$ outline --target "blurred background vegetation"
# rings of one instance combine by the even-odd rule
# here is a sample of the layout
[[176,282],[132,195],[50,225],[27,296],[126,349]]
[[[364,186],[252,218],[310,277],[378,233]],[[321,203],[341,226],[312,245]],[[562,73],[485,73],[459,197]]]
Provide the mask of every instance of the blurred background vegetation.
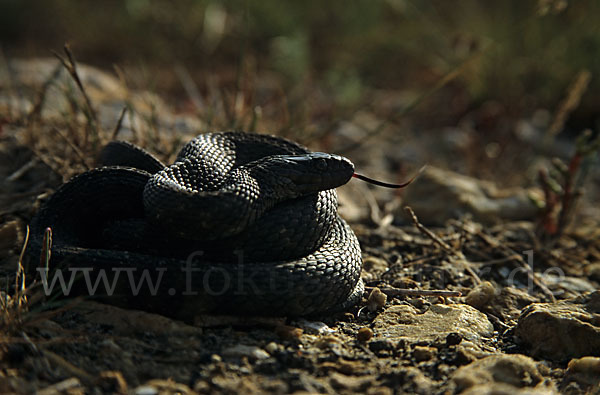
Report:
[[428,92],[434,92],[416,111],[427,124],[440,126],[455,123],[471,110],[487,106],[515,118],[529,116],[540,107],[554,112],[579,72],[591,71],[590,85],[567,124],[577,132],[585,127],[595,127],[598,120],[600,53],[600,2],[593,0],[506,0],[502,1],[390,0],[321,1],[239,0],[196,0],[162,1],[155,0],[47,1],[0,0],[0,40],[5,57],[49,56],[51,49],[58,50],[68,41],[79,60],[106,68],[135,66],[144,71],[145,85],[173,98],[186,96],[176,70],[184,66],[203,93],[214,77],[218,78],[220,86],[238,87],[246,73],[274,78],[291,101],[306,97],[306,87],[316,85],[334,106],[334,117],[349,110],[369,106],[376,92],[399,91],[407,100],[392,105],[388,111],[394,111]]

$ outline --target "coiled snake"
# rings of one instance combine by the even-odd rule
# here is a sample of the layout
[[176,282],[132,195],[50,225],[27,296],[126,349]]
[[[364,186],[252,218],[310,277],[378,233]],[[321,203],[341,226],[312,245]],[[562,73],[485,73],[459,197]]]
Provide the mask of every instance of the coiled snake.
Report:
[[[201,134],[183,147],[173,165],[166,166],[144,150],[126,142],[110,142],[101,153],[100,167],[77,176],[59,188],[44,205],[31,224],[32,242],[29,249],[35,260],[39,258],[44,230],[51,227],[53,236],[50,267],[61,270],[66,284],[74,272],[76,281],[70,294],[101,295],[110,303],[183,317],[205,312],[296,316],[317,314],[344,309],[359,301],[364,289],[360,276],[362,265],[359,243],[349,226],[338,216],[335,188],[346,183],[355,171],[350,161],[340,156],[311,152],[298,144],[278,137],[237,132]],[[51,284],[52,272],[46,277]]]

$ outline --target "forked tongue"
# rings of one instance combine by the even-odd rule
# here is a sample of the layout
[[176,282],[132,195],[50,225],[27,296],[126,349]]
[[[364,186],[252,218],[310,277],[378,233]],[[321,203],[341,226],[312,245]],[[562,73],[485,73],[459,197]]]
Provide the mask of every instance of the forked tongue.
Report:
[[356,178],[361,180],[378,186],[397,189],[406,187],[408,185],[418,176],[424,171],[427,165],[423,165],[419,170],[411,179],[406,182],[399,184],[388,183],[376,180],[357,173],[353,173],[352,177]]

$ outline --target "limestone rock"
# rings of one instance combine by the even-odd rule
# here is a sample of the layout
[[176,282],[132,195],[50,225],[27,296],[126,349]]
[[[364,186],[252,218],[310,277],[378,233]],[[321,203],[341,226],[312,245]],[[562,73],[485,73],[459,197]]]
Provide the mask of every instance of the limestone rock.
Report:
[[502,321],[506,323],[516,321],[520,315],[522,309],[538,300],[536,298],[530,295],[524,290],[509,286],[501,288],[500,292],[495,296],[489,305],[488,308],[491,313],[502,319]]
[[465,297],[465,302],[470,305],[480,310],[488,304],[494,298],[495,288],[490,282],[486,281],[472,289]]
[[419,346],[415,346],[414,350],[413,351],[413,355],[415,359],[417,362],[428,361],[434,358],[438,350],[434,347]]
[[[563,391],[568,387],[573,387],[575,384],[580,390],[584,390],[590,393],[597,393],[600,389],[600,357],[588,357],[590,356],[578,359],[574,359],[569,362],[567,371],[562,384],[561,385]],[[595,391],[590,389],[590,387],[594,387]]]
[[531,355],[554,360],[564,360],[586,356],[600,356],[600,291],[595,292],[575,299],[566,300],[554,303],[535,303],[524,309],[518,321],[515,333],[525,344],[531,347]]
[[373,328],[375,335],[374,340],[387,340],[396,342],[403,340],[411,343],[440,341],[445,343],[445,338],[451,333],[459,333],[463,338],[478,344],[485,338],[492,336],[493,326],[484,314],[470,306],[461,304],[451,305],[434,304],[424,313],[419,312],[416,308],[410,305],[395,305],[386,309],[375,319]]

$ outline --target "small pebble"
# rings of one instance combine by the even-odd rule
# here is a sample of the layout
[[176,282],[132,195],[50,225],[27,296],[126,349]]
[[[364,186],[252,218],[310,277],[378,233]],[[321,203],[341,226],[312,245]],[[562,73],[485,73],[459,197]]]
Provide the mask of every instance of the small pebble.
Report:
[[460,344],[461,340],[462,342],[462,337],[459,333],[455,332],[450,332],[446,337],[446,345],[448,346],[452,346]]
[[415,297],[417,298],[412,298],[407,300],[409,304],[420,310],[422,310],[430,306],[430,303],[428,302],[424,299],[420,297]]
[[248,358],[252,360],[261,360],[269,358],[270,356],[267,352],[258,347],[254,346],[249,346],[240,344],[223,350],[222,355],[226,357],[240,358],[244,357]]
[[369,311],[373,312],[380,309],[385,306],[387,299],[387,295],[378,288],[374,288],[369,295],[367,307],[368,307]]
[[159,393],[158,389],[153,386],[148,385],[144,385],[136,388],[135,387],[134,394],[137,395],[158,395]]
[[362,327],[364,328],[359,329],[357,334],[357,338],[359,342],[364,343],[371,339],[374,335],[372,330],[371,329],[367,327]]
[[330,334],[336,332],[334,330],[324,323],[319,321],[315,321],[299,320],[297,325],[306,333],[310,333],[319,335]]
[[437,349],[433,347],[419,346],[415,346],[414,350],[413,351],[413,355],[415,358],[415,360],[419,362],[431,360],[435,355],[437,353]]
[[265,347],[265,349],[268,353],[272,355],[277,351],[278,351],[280,347],[279,344],[278,344],[274,342],[269,342]]
[[484,307],[491,302],[494,296],[495,292],[495,288],[491,283],[486,281],[478,285],[474,288],[466,295],[465,300],[466,304],[470,305],[475,308],[480,309]]

